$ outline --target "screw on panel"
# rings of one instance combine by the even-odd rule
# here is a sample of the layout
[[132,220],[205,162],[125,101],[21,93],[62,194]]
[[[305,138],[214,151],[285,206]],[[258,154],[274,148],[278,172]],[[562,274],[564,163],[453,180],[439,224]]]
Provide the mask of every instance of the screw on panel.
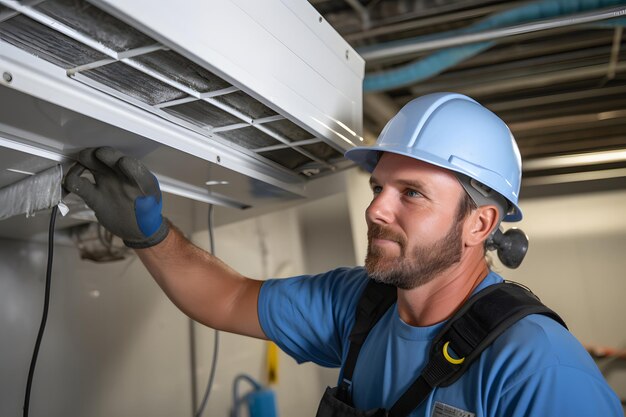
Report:
[[345,53],[345,57],[348,61],[349,57],[349,50],[346,50]]
[[12,74],[8,72],[4,72],[3,75],[3,80],[9,83],[12,81]]
[[322,18],[320,15],[319,20],[320,24],[321,23],[323,19]]
[[221,159],[220,156],[217,156],[217,163],[221,163]]

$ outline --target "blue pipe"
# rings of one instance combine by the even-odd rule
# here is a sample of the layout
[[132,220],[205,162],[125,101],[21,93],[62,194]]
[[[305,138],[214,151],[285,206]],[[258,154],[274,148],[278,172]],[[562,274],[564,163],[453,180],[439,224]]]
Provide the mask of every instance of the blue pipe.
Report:
[[[543,0],[520,7],[508,10],[488,17],[466,28],[406,40],[396,41],[358,49],[359,53],[381,49],[423,41],[471,33],[528,22],[626,4],[626,0]],[[414,84],[439,74],[445,70],[495,45],[496,41],[488,41],[449,48],[436,52],[424,58],[394,69],[365,76],[363,87],[365,92],[383,91]],[[625,26],[626,21],[620,18],[597,23],[603,27]]]

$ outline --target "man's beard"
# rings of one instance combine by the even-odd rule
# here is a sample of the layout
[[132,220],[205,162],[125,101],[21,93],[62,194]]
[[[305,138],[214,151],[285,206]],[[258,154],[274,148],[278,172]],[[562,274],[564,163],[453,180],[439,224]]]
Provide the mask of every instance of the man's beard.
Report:
[[[459,261],[462,254],[462,243],[461,239],[463,222],[457,220],[451,227],[448,233],[441,239],[429,247],[417,246],[408,253],[407,243],[404,237],[393,232],[378,224],[370,224],[368,231],[368,251],[365,261],[365,267],[370,277],[376,281],[392,285],[401,289],[411,289],[428,283],[440,273]],[[383,249],[372,245],[372,238],[382,238],[397,242],[401,251],[399,256],[386,256]]]

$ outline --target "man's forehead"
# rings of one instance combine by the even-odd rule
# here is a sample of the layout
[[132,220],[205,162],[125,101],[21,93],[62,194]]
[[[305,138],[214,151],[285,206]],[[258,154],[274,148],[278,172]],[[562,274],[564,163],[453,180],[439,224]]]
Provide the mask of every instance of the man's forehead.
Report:
[[370,184],[382,185],[385,184],[395,184],[399,186],[404,186],[417,189],[430,195],[446,195],[451,192],[454,195],[465,193],[455,173],[451,171],[426,162],[402,155],[390,153],[384,153],[381,157],[370,178]]
[[399,154],[387,152],[381,152],[381,155],[377,164],[372,173],[372,176],[376,176],[376,172],[402,172],[420,174],[424,175],[429,174],[434,174],[443,175],[456,178],[455,173],[449,170],[415,158]]

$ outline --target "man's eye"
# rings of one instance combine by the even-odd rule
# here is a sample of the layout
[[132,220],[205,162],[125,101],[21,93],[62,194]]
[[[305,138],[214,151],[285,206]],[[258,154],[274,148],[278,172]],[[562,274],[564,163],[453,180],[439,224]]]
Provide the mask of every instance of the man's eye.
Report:
[[375,194],[380,194],[378,193],[382,192],[382,187],[380,186],[372,186],[372,192]]
[[420,197],[421,195],[422,194],[415,190],[408,190],[404,193],[409,197]]

